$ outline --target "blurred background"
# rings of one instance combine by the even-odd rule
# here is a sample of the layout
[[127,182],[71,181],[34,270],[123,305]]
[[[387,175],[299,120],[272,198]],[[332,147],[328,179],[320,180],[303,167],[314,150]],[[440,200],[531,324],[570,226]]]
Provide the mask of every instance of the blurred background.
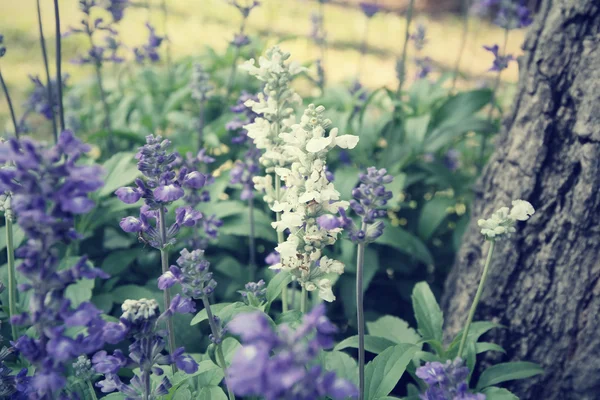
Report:
[[[247,23],[247,33],[252,36],[259,36],[267,46],[283,41],[285,49],[293,54],[295,60],[311,63],[319,56],[319,50],[312,37],[315,13],[323,6],[323,23],[326,34],[326,51],[324,66],[329,84],[351,82],[357,79],[367,88],[396,85],[395,63],[402,51],[406,21],[405,15],[409,0],[386,0],[372,1],[381,8],[368,24],[358,0],[329,1],[321,5],[319,1],[307,0],[261,0],[261,6],[254,9]],[[161,10],[162,0],[133,1],[118,29],[124,45],[130,48],[145,42],[148,32],[144,24],[148,21],[156,27],[158,35],[165,35],[169,38],[172,55],[175,60],[204,53],[208,45],[216,52],[226,51],[234,32],[238,31],[241,18],[239,11],[224,0],[166,0],[168,20],[166,26]],[[1,0],[0,29],[10,47],[0,65],[19,115],[28,95],[33,89],[29,76],[44,75],[37,22],[36,0]],[[415,0],[413,21],[427,28],[427,41],[418,58],[430,58],[432,78],[446,72],[453,72],[462,41],[464,22],[461,14],[467,0]],[[482,46],[504,41],[504,30],[485,18],[477,15],[469,4],[468,32],[461,63],[458,87],[477,87],[490,86],[496,75],[488,70],[494,58]],[[83,66],[69,63],[78,53],[86,52],[88,45],[84,34],[63,39],[64,72],[69,73],[68,87],[94,75],[92,65]],[[61,18],[64,32],[68,27],[78,25],[81,18],[77,0],[61,0]],[[512,97],[518,73],[517,63],[512,63],[502,74],[502,85],[496,97],[501,101]],[[51,2],[42,2],[42,14],[49,55],[54,53],[54,16]],[[506,48],[507,53],[520,56],[524,30],[512,30]],[[416,50],[410,46],[407,55],[407,76],[412,77],[417,73]],[[6,126],[8,113],[5,98],[0,100],[0,126]],[[106,69],[107,80],[119,74],[121,65]],[[529,9],[536,9],[534,0]],[[54,75],[54,64],[49,68]],[[361,61],[361,49],[365,54]]]

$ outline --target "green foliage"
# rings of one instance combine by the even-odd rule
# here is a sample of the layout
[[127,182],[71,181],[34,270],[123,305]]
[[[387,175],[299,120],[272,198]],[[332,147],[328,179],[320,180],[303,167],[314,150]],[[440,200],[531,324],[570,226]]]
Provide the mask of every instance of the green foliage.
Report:
[[377,400],[384,399],[394,388],[418,349],[416,346],[408,344],[399,344],[385,350],[366,366],[365,373],[365,398],[368,400]]

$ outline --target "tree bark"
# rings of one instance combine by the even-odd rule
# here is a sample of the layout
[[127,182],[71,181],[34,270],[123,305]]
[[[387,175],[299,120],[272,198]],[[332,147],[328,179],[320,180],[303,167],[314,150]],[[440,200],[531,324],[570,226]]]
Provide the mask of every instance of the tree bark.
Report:
[[498,208],[520,198],[531,202],[536,209],[535,215],[525,223],[519,223],[516,235],[498,243],[491,267],[491,272],[475,320],[495,320],[507,328],[493,331],[487,340],[496,342],[507,350],[507,355],[481,360],[480,368],[490,362],[525,360],[540,363],[546,372],[538,377],[510,383],[506,386],[522,399],[600,399],[600,62],[600,2],[596,0],[544,0],[524,44],[525,55],[520,60],[520,81],[513,109],[496,144],[496,149],[477,184],[470,223],[453,269],[448,278],[442,302],[446,317],[446,333],[453,336],[464,324],[481,272],[486,246],[477,226],[477,219],[487,218]]

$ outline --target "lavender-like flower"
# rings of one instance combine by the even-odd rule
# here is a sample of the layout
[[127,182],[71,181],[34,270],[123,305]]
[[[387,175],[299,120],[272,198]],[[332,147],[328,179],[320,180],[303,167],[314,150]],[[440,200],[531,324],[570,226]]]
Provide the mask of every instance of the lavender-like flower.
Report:
[[355,114],[358,113],[366,101],[369,95],[367,90],[362,85],[359,80],[355,80],[351,85],[349,89],[349,92],[352,97],[354,101],[353,113]]
[[[12,192],[12,210],[16,215],[18,223],[28,238],[27,242],[15,252],[23,261],[16,270],[28,281],[19,285],[20,292],[29,292],[29,311],[12,317],[11,324],[33,326],[37,333],[37,337],[21,336],[13,346],[36,370],[30,381],[35,392],[34,399],[60,393],[66,384],[65,369],[78,355],[91,353],[102,347],[104,322],[100,317],[101,312],[87,301],[74,308],[65,296],[66,289],[81,279],[108,278],[105,273],[88,265],[86,257],[82,258],[71,267],[59,270],[55,245],[61,242],[69,243],[79,237],[73,228],[75,215],[88,213],[95,205],[88,195],[102,186],[102,172],[98,166],[85,166],[76,164],[80,156],[89,149],[69,131],[64,131],[53,148],[45,148],[28,139],[19,140],[14,139],[0,145],[0,162],[13,164],[0,170],[0,190]],[[66,334],[66,329],[72,327],[84,327],[87,334],[81,333],[73,337]]]
[[254,184],[253,179],[260,171],[259,159],[261,154],[260,150],[251,147],[244,155],[243,160],[238,160],[234,165],[230,172],[230,184],[242,184],[242,190],[240,198],[245,201],[254,198]]
[[505,55],[499,54],[499,45],[494,45],[492,46],[484,46],[484,49],[488,51],[493,54],[495,58],[492,66],[488,71],[495,71],[500,72],[507,68],[510,62],[514,60],[513,56],[509,54]]
[[[34,86],[34,87],[24,105],[25,110],[21,121],[25,121],[32,112],[42,115],[46,120],[52,120],[53,114],[58,107],[58,93],[56,80],[51,80],[51,93],[53,94],[52,99],[49,99],[48,90],[46,86],[42,82],[38,76],[28,76]],[[64,74],[62,83],[63,87],[66,87],[66,82],[69,76]]]
[[114,22],[118,22],[122,20],[124,15],[124,10],[130,5],[129,0],[105,0],[105,4],[104,6],[106,10],[110,13],[112,17]]
[[266,287],[266,283],[262,279],[257,282],[250,282],[245,285],[245,290],[239,291],[245,303],[257,307],[266,302],[266,294],[267,290]]
[[322,367],[316,364],[316,359],[321,349],[331,348],[334,344],[333,335],[338,330],[325,315],[325,306],[321,303],[303,318],[303,323],[295,330],[284,324],[275,332],[262,312],[242,314],[234,318],[227,326],[228,331],[241,337],[242,346],[234,356],[231,366],[227,370],[227,385],[239,396],[259,396],[269,400],[312,400],[326,396],[336,400],[343,400],[357,397],[358,391],[352,383],[336,376],[334,372],[323,371]]
[[412,35],[411,33],[410,38],[413,42],[413,44],[416,50],[419,51],[423,50],[428,40],[427,41],[426,34],[427,30],[425,25],[421,23],[418,23],[417,26],[416,30]]
[[415,63],[417,68],[416,79],[423,79],[427,77],[432,70],[432,66],[431,59],[430,57],[424,57],[420,58],[415,58]]
[[133,50],[135,57],[136,63],[143,64],[147,60],[153,63],[158,62],[160,58],[158,51],[165,38],[157,35],[154,27],[147,21],[146,26],[149,32],[148,39],[146,43],[139,47],[135,47]]
[[0,398],[7,399],[25,399],[31,390],[30,383],[30,379],[27,375],[27,368],[21,369],[16,375],[12,375],[12,369],[5,364],[5,360],[14,352],[14,348],[3,347],[0,351]]
[[507,30],[526,28],[533,22],[531,16],[531,14],[524,0],[480,0],[480,2],[473,5],[474,9],[477,14],[484,15],[495,15],[494,20],[495,24]]
[[250,100],[255,102],[259,101],[258,96],[250,94],[244,91],[243,90],[235,105],[229,109],[236,114],[236,117],[225,125],[225,128],[229,131],[237,135],[232,138],[232,143],[237,144],[246,143],[250,141],[247,130],[243,126],[253,123],[259,115],[248,106],[244,104]]
[[[158,325],[161,319],[166,318],[168,311],[160,316],[158,304],[154,299],[142,299],[138,300],[126,300],[122,305],[122,315],[118,323],[112,322],[106,324],[104,336],[112,338],[109,342],[115,344],[127,338],[132,338],[127,357],[121,350],[116,350],[110,355],[104,350],[97,352],[92,359],[94,370],[98,373],[104,375],[104,379],[95,384],[104,394],[117,391],[132,399],[155,399],[167,394],[172,385],[168,378],[164,377],[159,385],[151,390],[151,375],[161,376],[165,373],[161,366],[173,364],[190,375],[198,370],[198,365],[192,357],[184,353],[184,349],[180,348],[168,355],[163,354],[166,344],[163,336],[158,329]],[[139,373],[135,374],[128,384],[124,383],[118,375],[121,368],[139,368]],[[174,297],[173,304],[178,303]]]
[[468,385],[466,381],[469,374],[469,368],[463,365],[463,362],[459,357],[453,361],[448,360],[445,364],[438,362],[428,362],[416,370],[416,375],[428,385],[427,391],[419,396],[424,400],[445,400],[450,399],[473,400],[485,400],[486,395],[478,393],[470,393],[468,389]]
[[373,3],[369,2],[360,2],[359,5],[360,8],[367,18],[371,18],[379,12],[381,8],[378,4]]

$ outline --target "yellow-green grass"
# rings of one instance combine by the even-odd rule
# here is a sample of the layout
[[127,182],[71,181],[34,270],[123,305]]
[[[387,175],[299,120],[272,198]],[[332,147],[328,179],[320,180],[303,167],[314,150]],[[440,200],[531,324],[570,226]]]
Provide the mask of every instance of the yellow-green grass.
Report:
[[[226,48],[240,21],[239,12],[224,0],[166,0],[169,11],[167,34],[170,39],[174,58],[202,54],[206,45],[221,51]],[[36,0],[1,0],[0,15],[0,33],[4,34],[7,53],[0,61],[0,67],[10,89],[19,115],[30,84],[27,75],[44,75],[37,25]],[[310,28],[310,14],[318,8],[317,2],[302,0],[262,0],[262,6],[253,10],[248,23],[248,32],[252,35],[261,35],[270,45],[286,38],[282,46],[293,54],[293,58],[300,61],[315,60],[319,51],[307,38]],[[325,8],[325,24],[329,42],[325,63],[329,82],[349,81],[357,78],[361,44],[366,27],[366,18],[356,9],[327,4]],[[395,62],[402,49],[406,24],[404,17],[393,14],[378,14],[370,21],[368,29],[368,52],[363,61],[360,76],[361,83],[369,87],[396,85]],[[430,57],[438,71],[452,71],[461,42],[462,24],[460,16],[449,15],[433,18],[426,15],[415,15],[414,21],[426,24],[428,31],[428,44],[420,56]],[[460,70],[466,78],[460,85],[476,86],[478,81],[490,79],[493,75],[487,72],[493,57],[481,47],[485,44],[502,43],[504,34],[501,29],[473,17],[469,24],[469,33]],[[118,29],[124,42],[129,48],[141,45],[146,40],[147,32],[144,23],[148,20],[157,27],[160,35],[164,32],[160,0],[150,0],[151,10],[142,7],[148,2],[137,0],[139,6],[128,9]],[[64,72],[71,75],[70,84],[92,74],[90,67],[73,65],[68,62],[75,54],[84,52],[87,44],[84,38],[71,37],[63,39]],[[42,9],[44,26],[51,63],[51,73],[54,73],[54,15],[51,1],[43,1]],[[77,25],[82,16],[77,7],[78,0],[60,0],[63,29]],[[519,55],[524,32],[517,31],[510,34],[507,52]],[[413,60],[416,56],[414,49],[409,47],[407,62],[407,77],[414,76]],[[517,77],[516,62],[503,75],[504,82],[513,83]],[[8,109],[2,95],[0,106],[0,127],[5,126]]]

